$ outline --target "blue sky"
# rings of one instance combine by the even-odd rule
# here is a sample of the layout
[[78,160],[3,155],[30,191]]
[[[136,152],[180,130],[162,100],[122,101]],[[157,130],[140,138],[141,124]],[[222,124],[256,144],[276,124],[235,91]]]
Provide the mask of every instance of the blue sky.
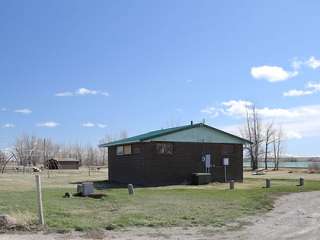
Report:
[[318,144],[320,137],[320,97],[320,64],[319,39],[320,1],[142,1],[79,1],[13,1],[0,1],[0,80],[1,84],[0,105],[0,148],[10,146],[16,136],[25,133],[48,137],[62,143],[77,142],[95,144],[106,134],[116,134],[125,129],[131,135],[176,124],[187,124],[190,120],[199,121],[205,119],[208,124],[235,132],[243,122],[243,110],[247,105],[255,104],[264,119],[281,124],[287,133],[286,152],[290,154],[307,155],[320,155]]

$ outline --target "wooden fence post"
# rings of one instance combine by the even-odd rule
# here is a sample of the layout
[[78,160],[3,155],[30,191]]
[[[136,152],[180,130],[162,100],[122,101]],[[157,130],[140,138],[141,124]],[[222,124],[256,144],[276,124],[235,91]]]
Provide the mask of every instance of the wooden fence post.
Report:
[[40,175],[35,175],[36,183],[37,196],[38,210],[39,223],[40,225],[44,225],[45,224],[44,221],[43,209],[42,198],[41,181]]
[[231,190],[235,189],[234,188],[235,183],[234,180],[231,180],[229,183],[229,189]]
[[270,179],[266,179],[266,188],[270,188],[271,186],[271,180]]
[[132,184],[128,184],[128,191],[129,195],[134,195],[134,189]]
[[304,178],[300,177],[299,182],[299,186],[304,186]]

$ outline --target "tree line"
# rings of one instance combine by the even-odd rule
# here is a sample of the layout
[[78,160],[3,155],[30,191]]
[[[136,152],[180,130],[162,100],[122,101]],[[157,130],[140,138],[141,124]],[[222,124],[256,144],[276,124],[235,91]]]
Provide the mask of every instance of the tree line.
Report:
[[[63,144],[54,142],[52,139],[39,137],[32,135],[24,134],[16,138],[13,145],[10,149],[0,151],[0,171],[3,171],[10,162],[14,162],[20,166],[31,166],[46,165],[46,161],[53,158],[64,159],[69,158],[80,161],[80,166],[104,166],[108,164],[108,155],[107,148],[99,148],[98,145],[84,144]],[[113,136],[111,135],[107,135],[98,142],[100,144],[127,137],[127,131],[122,131],[117,135]]]

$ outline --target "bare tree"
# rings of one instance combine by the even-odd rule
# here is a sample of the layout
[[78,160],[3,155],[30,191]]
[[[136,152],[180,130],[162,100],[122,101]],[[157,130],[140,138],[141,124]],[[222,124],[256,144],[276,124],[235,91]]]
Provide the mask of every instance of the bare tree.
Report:
[[[58,155],[60,148],[60,146],[59,145],[54,143],[51,139],[43,138],[45,139],[39,139],[38,141],[42,144],[42,148],[40,147],[41,150],[40,151],[42,152],[43,164],[45,166],[48,159],[56,157]],[[40,144],[38,145],[40,146]]]
[[[106,165],[108,158],[108,153],[107,148],[99,148],[95,146],[90,145],[84,146],[80,144],[58,144],[54,143],[51,139],[45,138],[41,138],[31,135],[21,135],[23,136],[17,137],[14,145],[13,152],[16,157],[18,164],[24,166],[42,164],[46,164],[48,159],[57,157],[62,158],[73,158],[79,161],[80,165]],[[117,134],[115,138],[110,135],[107,135],[104,140],[101,140],[100,143],[110,142],[118,139],[127,137],[127,131],[123,130]]]
[[100,154],[100,150],[96,147],[92,147],[91,145],[87,145],[85,149],[84,150],[85,152],[83,160],[83,164],[87,166],[98,166],[102,164],[101,159],[102,159]]
[[24,135],[22,136],[17,138],[15,143],[14,146],[15,152],[18,158],[20,165],[26,166],[29,165],[35,165],[40,162],[39,148],[40,144],[39,143],[39,139],[37,139],[37,137],[29,135]]
[[261,154],[261,145],[263,141],[262,126],[260,117],[254,105],[251,106],[247,108],[246,117],[246,122],[244,128],[241,132],[244,138],[248,139],[253,144],[249,144],[245,146],[245,149],[248,150],[250,156],[251,162],[251,166],[252,170],[256,170],[258,167],[258,163],[259,157]]
[[80,166],[84,165],[86,158],[86,148],[80,144],[78,143],[74,144],[60,144],[59,147],[59,151],[56,155],[60,157],[58,158],[72,158],[79,161]]
[[[99,149],[102,160],[102,165],[107,165],[108,159],[108,148],[104,147],[100,147]],[[107,134],[104,138],[99,141],[99,145],[101,144],[108,143],[114,141],[113,137],[111,135]]]
[[10,151],[1,151],[0,149],[0,170],[2,174],[4,173],[7,166],[10,162],[17,161],[16,157],[14,153]]
[[4,152],[0,151],[0,169],[2,174],[3,174],[8,163],[9,163],[10,159]]
[[274,164],[274,170],[278,170],[279,168],[279,162],[282,151],[283,139],[283,134],[281,126],[275,133],[273,136],[273,142],[272,140],[273,146]]
[[25,137],[22,136],[17,138],[14,146],[14,149],[16,153],[19,163],[19,165],[21,165],[25,166],[27,164],[27,160],[28,156],[26,153],[25,148],[25,140],[24,142]]
[[17,158],[19,165],[25,166],[30,165],[34,166],[41,163],[45,164],[45,161],[49,158],[53,158],[59,151],[59,145],[54,143],[51,139],[44,139],[31,135],[23,135],[16,138],[14,146],[14,153]]
[[107,165],[108,159],[108,153],[107,148],[103,147],[101,148],[99,148],[100,153],[102,160],[102,165],[105,165],[103,166]]
[[84,154],[84,150],[80,144],[76,144],[75,146],[74,144],[74,148],[73,146],[75,153],[75,157],[79,162],[81,166],[83,163]]
[[273,138],[275,132],[273,127],[273,123],[268,123],[264,128],[264,143],[265,147],[264,156],[265,169],[268,169],[268,160],[269,146],[272,142]]

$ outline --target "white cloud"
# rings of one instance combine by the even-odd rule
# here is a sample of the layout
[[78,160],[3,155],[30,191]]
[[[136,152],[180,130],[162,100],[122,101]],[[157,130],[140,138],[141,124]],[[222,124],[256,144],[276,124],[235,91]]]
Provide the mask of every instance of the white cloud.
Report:
[[303,61],[298,59],[299,58],[294,58],[291,63],[292,68],[297,71],[301,68],[301,66],[305,64]]
[[317,59],[313,56],[312,56],[307,60],[302,60],[298,58],[294,58],[291,63],[292,66],[294,70],[299,70],[302,66],[306,66],[310,68],[315,69],[320,68],[320,59]]
[[98,92],[96,90],[92,90],[85,88],[79,88],[76,92],[76,94],[81,95],[96,95]]
[[317,83],[309,82],[306,86],[304,90],[299,90],[293,89],[283,93],[283,96],[290,97],[294,97],[310,95],[320,92],[320,83]]
[[75,95],[71,92],[58,92],[60,93],[56,93],[55,96],[62,97],[73,96]]
[[5,124],[1,127],[6,128],[14,128],[15,126],[15,125],[11,123],[6,123],[8,124]]
[[[314,136],[320,136],[320,121],[314,121],[320,118],[320,104],[316,105],[309,105],[299,106],[291,108],[272,108],[268,107],[260,108],[256,108],[257,112],[264,121],[271,121],[282,126],[283,129],[286,134],[287,138],[293,139],[293,138],[297,139],[298,138]],[[249,101],[241,100],[231,100],[221,104],[219,112],[232,117],[245,119],[246,115],[247,107],[253,105],[253,103]],[[230,126],[225,126],[224,129],[235,133],[239,131],[241,125],[234,125]],[[205,112],[210,116],[216,112]]]
[[210,114],[208,115],[216,114],[217,108],[215,107],[207,107],[201,110],[202,113]]
[[0,111],[4,112],[7,111],[7,108],[4,108],[4,107],[0,109]]
[[246,116],[247,108],[253,105],[252,104],[250,101],[242,100],[231,100],[222,103],[223,107],[224,108],[220,111],[228,115],[241,117]]
[[91,122],[85,122],[87,123],[83,123],[82,126],[83,127],[91,128],[97,126],[93,123]]
[[289,97],[300,96],[304,96],[313,94],[315,92],[308,90],[299,90],[294,89],[290,90],[286,92],[283,93],[283,96]]
[[311,56],[305,63],[306,65],[313,69],[315,69],[320,68],[320,59],[316,59],[314,56]]
[[246,114],[248,107],[252,106],[252,103],[248,101],[244,100],[232,100],[224,102],[218,107],[213,106],[209,106],[199,111],[204,114],[208,115],[213,118],[218,116],[221,114],[237,117],[242,117],[246,116]]
[[270,82],[274,82],[283,81],[296,76],[298,75],[298,71],[290,72],[285,70],[281,67],[277,66],[271,66],[263,65],[265,66],[252,67],[251,70],[251,74],[253,78],[258,79],[262,79],[266,80]]
[[263,108],[257,109],[257,113],[261,115],[262,117],[267,118],[277,118],[281,119],[282,118],[287,119],[299,117],[305,113],[309,112],[308,111],[308,109],[300,109],[302,108],[297,109],[293,109],[277,108],[270,108],[267,107]]
[[[280,119],[288,119],[288,120],[296,118],[305,117],[314,117],[320,115],[320,105],[308,105],[306,106],[301,106],[293,108],[271,108],[267,107],[261,108],[256,108],[257,113],[263,118]],[[232,100],[221,104],[224,106],[223,111],[221,111],[231,116],[238,117],[246,117],[247,108],[253,105],[253,103],[249,101],[239,100]]]
[[98,123],[97,126],[97,127],[102,128],[106,128],[108,126],[105,124]]
[[24,114],[31,114],[32,112],[30,109],[26,108],[22,109],[18,109],[14,110],[14,112]]
[[214,118],[220,115],[220,113],[221,109],[214,107],[210,106],[212,107],[209,106],[201,110],[201,114],[202,113],[210,115],[210,117]]
[[[284,133],[284,135],[285,139],[289,140],[294,139],[299,139],[303,138],[303,135],[301,135],[306,133],[306,129],[302,131],[301,127],[301,123],[299,126],[294,126],[291,124],[286,124],[284,125],[280,125]],[[241,134],[241,129],[243,128],[243,124],[236,124],[232,125],[220,126],[221,129],[227,132],[240,136]],[[307,131],[308,133],[309,131],[309,130]],[[319,128],[320,129],[320,125]],[[319,131],[320,134],[320,130]]]
[[[318,121],[314,121],[314,119],[301,118],[291,121],[283,122],[282,124],[284,129],[287,136],[287,138],[294,139],[299,139],[305,137],[319,137],[320,135],[320,122]],[[320,115],[316,116],[320,118]]]
[[39,123],[36,125],[39,127],[54,128],[60,125],[59,123],[52,121],[47,121],[49,122]]
[[320,91],[320,83],[309,82],[307,85],[307,88],[309,88],[313,90],[314,91]]
[[87,128],[92,128],[96,127],[101,128],[105,128],[108,126],[105,124],[101,123],[85,122],[86,123],[82,123],[81,126]]
[[95,95],[110,96],[110,94],[108,92],[104,91],[95,90],[82,87],[74,91],[69,91],[59,92],[55,94],[55,96],[60,97],[64,97],[81,96]]
[[303,136],[298,131],[290,129],[290,127],[288,130],[288,126],[285,133],[286,134],[286,138],[289,139],[301,139]]

